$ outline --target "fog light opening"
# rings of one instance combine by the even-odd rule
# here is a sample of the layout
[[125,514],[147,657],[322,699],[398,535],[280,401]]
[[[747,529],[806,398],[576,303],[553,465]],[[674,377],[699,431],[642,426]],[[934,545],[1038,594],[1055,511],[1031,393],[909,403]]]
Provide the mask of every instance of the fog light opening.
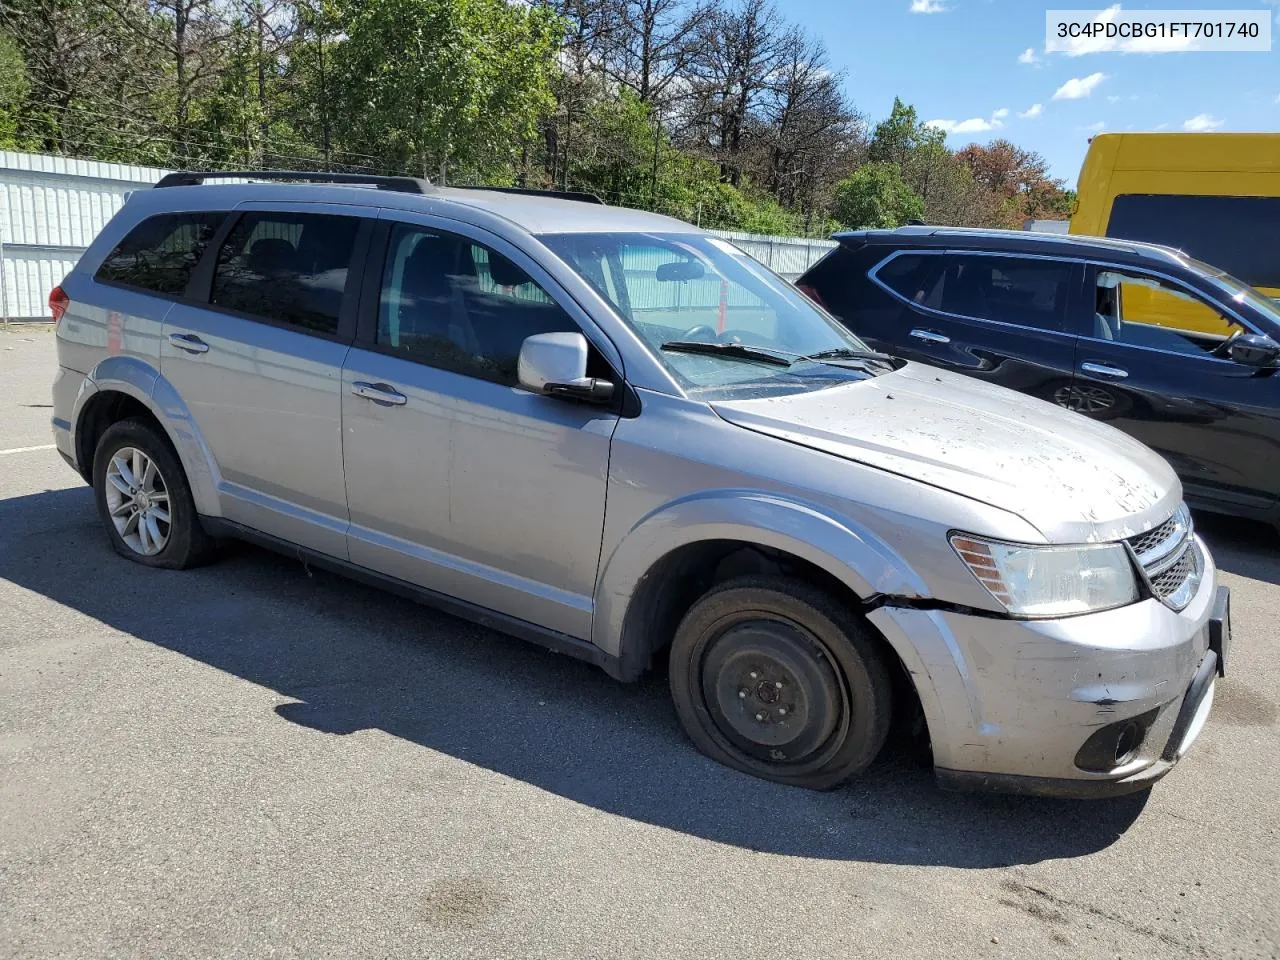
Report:
[[1144,727],[1136,721],[1130,721],[1122,726],[1116,738],[1115,745],[1114,762],[1117,767],[1123,766],[1134,758],[1142,744],[1144,736]]

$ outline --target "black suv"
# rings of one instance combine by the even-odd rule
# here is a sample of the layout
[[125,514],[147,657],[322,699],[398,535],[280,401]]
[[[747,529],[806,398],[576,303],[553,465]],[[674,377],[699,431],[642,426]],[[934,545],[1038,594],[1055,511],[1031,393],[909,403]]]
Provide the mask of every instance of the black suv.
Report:
[[1243,283],[1174,249],[1134,242],[1025,232],[919,226],[836,234],[839,246],[797,280],[799,287],[875,348],[1020,390],[1117,426],[1162,454],[1175,467],[1194,506],[1280,524],[1280,305]]

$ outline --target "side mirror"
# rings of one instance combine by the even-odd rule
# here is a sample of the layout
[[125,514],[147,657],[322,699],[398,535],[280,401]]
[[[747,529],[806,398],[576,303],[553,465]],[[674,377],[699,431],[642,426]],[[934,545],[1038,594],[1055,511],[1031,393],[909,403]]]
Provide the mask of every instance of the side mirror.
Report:
[[655,270],[655,279],[660,282],[667,282],[686,281],[702,279],[705,275],[705,270],[701,262],[694,260],[684,260],[660,264]]
[[581,333],[558,332],[533,335],[523,341],[518,359],[518,380],[521,387],[533,393],[604,403],[613,397],[615,386],[612,382],[587,376],[588,342]]
[[1228,354],[1231,360],[1245,365],[1261,367],[1274,365],[1280,356],[1280,344],[1267,335],[1245,333],[1234,337],[1228,345]]

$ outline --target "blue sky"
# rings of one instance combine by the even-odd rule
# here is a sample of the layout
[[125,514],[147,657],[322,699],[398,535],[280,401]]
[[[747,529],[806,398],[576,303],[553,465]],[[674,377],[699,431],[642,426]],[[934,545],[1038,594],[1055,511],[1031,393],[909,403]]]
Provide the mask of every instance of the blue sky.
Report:
[[846,89],[872,125],[889,113],[895,95],[916,106],[922,120],[950,121],[961,128],[947,138],[953,148],[1003,137],[1046,156],[1053,174],[1074,187],[1090,136],[1097,131],[1216,129],[1231,131],[1280,131],[1280,0],[1192,1],[1167,0],[1152,4],[1124,4],[1124,9],[1269,10],[1273,16],[1271,52],[1089,53],[1075,56],[1044,52],[1046,9],[1101,9],[1105,6],[1060,0],[1039,3],[1026,0],[790,0],[779,5],[789,18],[826,41],[835,68],[846,72]]

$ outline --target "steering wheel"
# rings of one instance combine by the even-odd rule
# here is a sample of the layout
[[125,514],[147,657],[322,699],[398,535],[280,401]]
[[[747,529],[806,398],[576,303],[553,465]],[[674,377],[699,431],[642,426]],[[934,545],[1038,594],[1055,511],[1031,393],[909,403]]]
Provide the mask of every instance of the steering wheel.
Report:
[[682,335],[680,339],[685,340],[706,340],[710,343],[718,340],[719,336],[716,330],[707,324],[699,324],[690,328]]

